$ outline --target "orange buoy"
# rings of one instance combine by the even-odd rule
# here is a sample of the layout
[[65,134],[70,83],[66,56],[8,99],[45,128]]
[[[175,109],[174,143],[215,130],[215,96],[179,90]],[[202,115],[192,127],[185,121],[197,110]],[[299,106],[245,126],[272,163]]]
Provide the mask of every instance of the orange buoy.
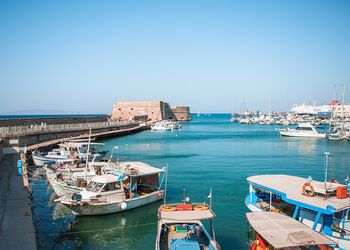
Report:
[[314,187],[313,187],[311,183],[307,182],[303,185],[302,191],[303,189],[303,194],[308,197],[313,197],[315,193]]

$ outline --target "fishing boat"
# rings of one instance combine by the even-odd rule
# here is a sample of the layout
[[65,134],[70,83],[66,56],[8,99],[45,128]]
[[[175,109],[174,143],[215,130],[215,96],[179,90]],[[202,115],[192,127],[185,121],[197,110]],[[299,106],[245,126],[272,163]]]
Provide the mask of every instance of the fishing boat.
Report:
[[317,250],[334,249],[336,242],[333,241],[308,227],[300,222],[280,213],[274,212],[248,212],[246,216],[250,226],[249,235],[249,249],[253,250],[282,249],[286,250],[295,249],[308,249]]
[[327,181],[328,155],[330,153],[326,153],[325,168],[325,182],[316,181],[311,178],[305,178],[287,175],[260,175],[248,177],[247,180],[249,184],[249,193],[245,199],[245,203],[249,210],[254,212],[265,211],[269,211],[283,213],[299,221],[337,243],[340,249],[350,249],[350,200],[348,196],[348,185],[339,184],[336,180]]
[[169,131],[173,130],[171,126],[170,126],[164,121],[158,121],[151,125],[151,130],[154,131]]
[[75,193],[81,192],[87,185],[91,178],[95,176],[99,173],[102,174],[105,169],[113,169],[110,163],[102,162],[95,162],[93,161],[86,164],[79,164],[79,162],[75,164],[60,164],[56,167],[49,165],[45,165],[44,167],[47,179],[54,191],[58,196],[69,196]]
[[318,132],[314,126],[309,123],[301,123],[295,128],[283,128],[278,130],[279,132],[282,136],[291,137],[300,137],[319,138],[324,138],[326,137],[326,133],[322,133]]
[[[59,149],[54,149],[46,153],[44,152],[33,152],[32,156],[35,166],[42,166],[46,164],[53,164],[61,160],[85,160],[87,155],[87,149],[89,142],[77,141],[70,141],[59,144]],[[106,151],[98,152],[92,148],[88,154],[89,156],[89,160],[97,156],[98,159],[102,158],[107,152]],[[91,143],[90,141],[90,145],[104,145],[101,143]]]
[[[171,250],[175,249],[182,250],[192,249],[215,250],[219,250],[220,247],[216,240],[213,225],[213,221],[216,217],[210,206],[204,203],[196,203],[190,204],[186,203],[166,204],[162,205],[158,210],[158,217],[157,236],[155,250]],[[209,220],[211,229],[207,231],[202,222],[204,220]]]
[[162,188],[163,181],[167,174],[166,169],[161,169],[153,167],[145,163],[139,162],[124,163],[126,167],[112,170],[105,174],[93,177],[84,190],[69,197],[64,196],[56,200],[67,207],[76,215],[82,216],[87,215],[98,215],[115,213],[145,205],[162,199],[164,191]]

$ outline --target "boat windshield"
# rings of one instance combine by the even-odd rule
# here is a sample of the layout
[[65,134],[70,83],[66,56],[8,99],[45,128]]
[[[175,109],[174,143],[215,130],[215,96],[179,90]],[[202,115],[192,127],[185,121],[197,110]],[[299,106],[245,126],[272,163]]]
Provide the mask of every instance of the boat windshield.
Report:
[[97,192],[102,188],[104,184],[103,183],[99,183],[92,181],[91,181],[86,188],[87,191],[92,192]]

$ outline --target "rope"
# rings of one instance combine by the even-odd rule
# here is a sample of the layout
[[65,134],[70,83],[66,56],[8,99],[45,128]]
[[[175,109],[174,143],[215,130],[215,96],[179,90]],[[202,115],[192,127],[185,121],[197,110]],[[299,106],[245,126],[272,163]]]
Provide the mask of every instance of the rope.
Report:
[[[102,229],[88,230],[83,231],[71,232],[65,232],[61,234],[63,235],[68,235],[84,233],[91,233],[103,231],[109,231],[118,230],[118,228],[106,228]],[[150,222],[152,223],[147,223],[135,225],[126,226],[126,228],[132,228],[146,226],[158,224],[155,222]],[[123,228],[125,228],[124,226]]]

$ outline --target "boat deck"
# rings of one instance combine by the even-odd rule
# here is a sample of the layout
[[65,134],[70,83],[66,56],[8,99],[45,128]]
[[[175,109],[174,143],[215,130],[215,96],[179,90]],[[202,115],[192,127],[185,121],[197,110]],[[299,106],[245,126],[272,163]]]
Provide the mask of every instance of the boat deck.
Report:
[[[259,175],[255,176],[247,177],[247,181],[253,185],[257,185],[260,187],[269,189],[273,192],[285,194],[285,198],[294,201],[298,203],[302,203],[307,205],[320,208],[326,210],[332,210],[332,213],[338,211],[345,209],[350,207],[350,203],[349,198],[343,199],[338,199],[334,196],[330,196],[325,199],[326,196],[317,195],[313,197],[308,197],[303,194],[302,188],[305,183],[308,182],[307,179],[299,177],[286,175]],[[340,187],[344,185],[327,182],[325,190],[324,182],[314,181],[314,179],[311,183],[314,188],[316,193],[322,194],[335,192],[336,188]]]

